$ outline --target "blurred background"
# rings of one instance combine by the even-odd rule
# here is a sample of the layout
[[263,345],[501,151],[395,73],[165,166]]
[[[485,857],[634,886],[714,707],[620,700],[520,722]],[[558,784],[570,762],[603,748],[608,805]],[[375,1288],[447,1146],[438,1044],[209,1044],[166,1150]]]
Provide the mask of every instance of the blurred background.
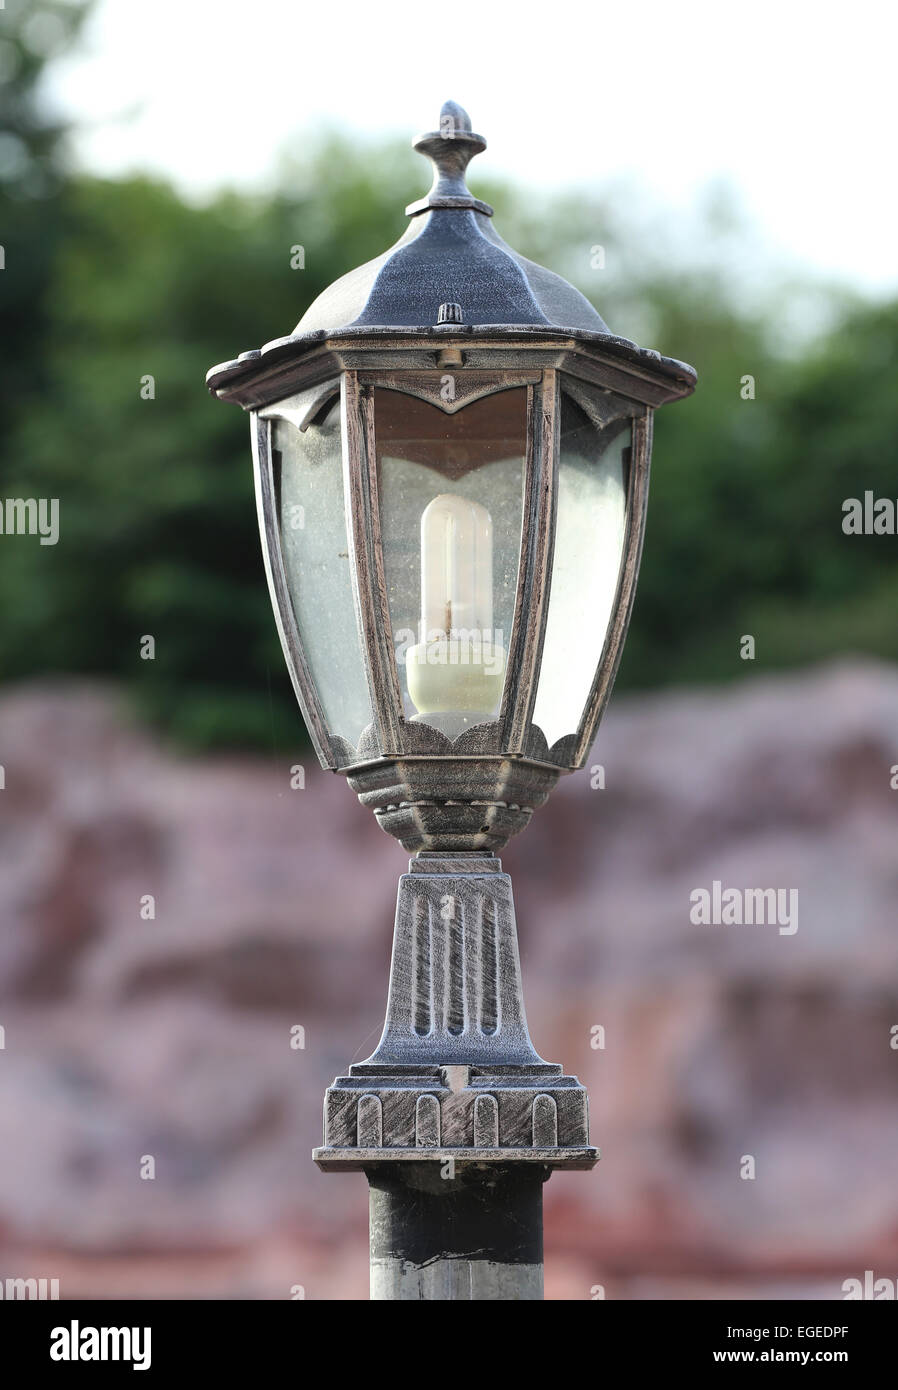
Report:
[[[454,97],[491,143],[469,173],[507,242],[576,282],[616,332],[696,365],[698,394],[658,415],[648,529],[636,609],[615,695],[589,770],[566,781],[503,858],[515,881],[529,1021],[537,1049],[588,1084],[601,1163],[592,1174],[555,1175],[545,1192],[548,1298],[842,1297],[842,1282],[867,1270],[898,1280],[898,947],[898,572],[895,535],[845,535],[845,498],[898,498],[898,268],[891,188],[890,33],[877,6],[855,5],[849,34],[816,6],[640,8],[640,21],[562,6],[539,39],[506,7],[447,45],[444,14],[401,4],[381,13],[350,4],[340,25],[278,0],[243,7],[7,2],[0,14],[1,496],[59,498],[59,544],[0,535],[0,1277],[59,1277],[62,1297],[367,1297],[366,1187],[361,1176],[321,1176],[311,1162],[324,1086],[374,1047],[383,1017],[396,878],[406,857],[310,753],[276,641],[257,540],[246,418],[205,394],[206,368],[288,332],[325,285],[395,242],[429,174],[408,143]],[[798,889],[799,930],[692,925],[690,892],[712,884]]]

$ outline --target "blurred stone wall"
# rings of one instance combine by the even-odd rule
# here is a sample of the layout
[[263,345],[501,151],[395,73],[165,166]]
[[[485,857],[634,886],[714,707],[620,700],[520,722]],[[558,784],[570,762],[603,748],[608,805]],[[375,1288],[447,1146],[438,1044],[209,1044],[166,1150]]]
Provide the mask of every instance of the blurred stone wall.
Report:
[[[567,778],[502,860],[514,876],[529,1022],[538,1051],[579,1075],[591,1092],[593,1137],[604,1157],[592,1174],[555,1175],[546,1189],[547,1297],[610,1298],[842,1297],[842,1281],[867,1269],[898,1278],[898,1049],[898,788],[898,669],[848,663],[785,679],[748,680],[728,689],[613,701],[591,761],[605,770]],[[289,1298],[298,1285],[309,1299],[367,1297],[367,1199],[362,1175],[321,1175],[311,1162],[326,1084],[376,1045],[383,1017],[396,882],[408,859],[339,779],[306,759],[305,789],[290,789],[290,759],[177,758],[132,724],[108,689],[24,686],[0,698],[0,1027],[0,1277],[59,1277],[61,1297]],[[717,880],[725,887],[797,889],[798,930],[786,935],[775,925],[693,925],[690,895]],[[296,1024],[304,1030],[305,1047],[290,1046]]]

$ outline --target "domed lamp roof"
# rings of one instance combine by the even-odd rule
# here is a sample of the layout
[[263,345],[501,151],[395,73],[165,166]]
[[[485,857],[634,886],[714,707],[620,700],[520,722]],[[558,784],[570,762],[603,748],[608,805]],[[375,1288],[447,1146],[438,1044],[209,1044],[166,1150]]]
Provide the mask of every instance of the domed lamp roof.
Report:
[[291,334],[211,369],[206,380],[213,393],[227,395],[265,366],[300,355],[326,338],[448,334],[465,336],[571,338],[633,363],[666,380],[666,400],[691,392],[696,375],[690,366],[614,335],[587,299],[562,277],[517,253],[503,241],[492,223],[493,208],[471,195],[464,176],[469,160],[486,148],[485,138],[473,132],[468,114],[455,102],[444,103],[438,130],[419,135],[412,144],[434,165],[434,180],[428,195],[406,208],[410,221],[404,235],[385,253],[339,278],[313,301]]

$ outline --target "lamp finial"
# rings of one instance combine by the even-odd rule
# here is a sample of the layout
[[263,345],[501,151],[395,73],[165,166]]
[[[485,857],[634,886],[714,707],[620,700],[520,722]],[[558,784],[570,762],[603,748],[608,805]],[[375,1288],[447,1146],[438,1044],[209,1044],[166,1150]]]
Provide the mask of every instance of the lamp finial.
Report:
[[488,204],[473,197],[465,182],[465,171],[470,160],[486,148],[486,139],[473,131],[469,114],[457,103],[448,99],[441,107],[439,129],[418,135],[413,142],[413,148],[431,159],[434,169],[434,182],[427,196],[409,205],[406,209],[407,215],[412,216],[434,209],[464,210],[470,209],[491,217],[493,210]]

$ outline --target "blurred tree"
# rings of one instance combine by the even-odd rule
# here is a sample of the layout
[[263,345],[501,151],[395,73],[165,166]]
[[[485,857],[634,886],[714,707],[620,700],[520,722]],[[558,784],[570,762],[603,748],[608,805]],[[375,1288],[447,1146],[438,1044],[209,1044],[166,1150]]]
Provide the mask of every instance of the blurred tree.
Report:
[[90,7],[82,0],[8,0],[0,16],[0,239],[3,245],[5,269],[0,278],[0,302],[4,330],[0,343],[0,365],[4,386],[0,407],[0,429],[5,430],[18,402],[40,382],[47,302],[54,257],[67,232],[62,206],[62,148],[66,127],[47,113],[41,96],[43,76],[48,62],[74,43]]

